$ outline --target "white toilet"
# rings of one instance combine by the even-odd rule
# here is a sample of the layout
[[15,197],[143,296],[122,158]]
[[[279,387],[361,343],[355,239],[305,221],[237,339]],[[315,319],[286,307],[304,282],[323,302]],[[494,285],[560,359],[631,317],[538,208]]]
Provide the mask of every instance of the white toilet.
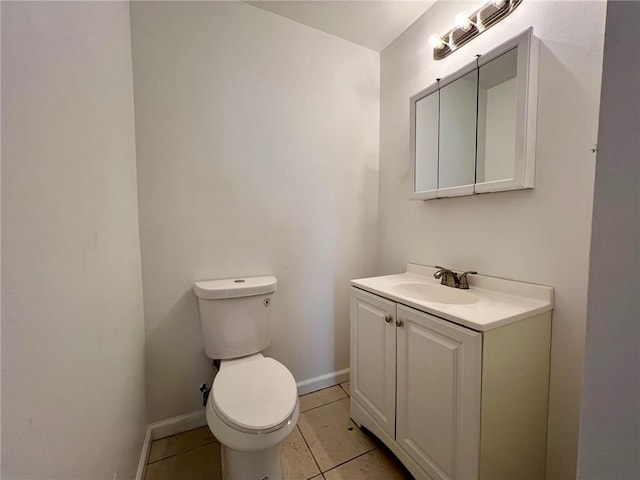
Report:
[[198,299],[205,350],[208,357],[220,361],[219,371],[215,377],[206,406],[207,423],[213,434],[221,443],[223,480],[281,480],[282,476],[277,447],[295,428],[299,413],[296,384],[292,375],[284,365],[259,353],[270,344],[271,301],[277,286],[276,278],[272,276],[259,277],[196,282],[193,289]]

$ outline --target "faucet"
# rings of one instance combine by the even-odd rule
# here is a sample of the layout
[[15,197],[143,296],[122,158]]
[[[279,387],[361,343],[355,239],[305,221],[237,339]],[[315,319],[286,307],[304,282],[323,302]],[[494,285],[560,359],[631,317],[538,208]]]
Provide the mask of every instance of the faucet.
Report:
[[458,288],[459,280],[456,273],[450,270],[440,266],[436,266],[437,270],[434,274],[435,279],[441,279],[441,284],[444,285],[455,288]]
[[449,269],[440,266],[436,266],[437,270],[434,274],[435,279],[441,279],[441,284],[454,288],[465,289],[469,289],[469,286],[467,276],[469,274],[477,274],[477,271],[467,271],[460,274],[456,273]]

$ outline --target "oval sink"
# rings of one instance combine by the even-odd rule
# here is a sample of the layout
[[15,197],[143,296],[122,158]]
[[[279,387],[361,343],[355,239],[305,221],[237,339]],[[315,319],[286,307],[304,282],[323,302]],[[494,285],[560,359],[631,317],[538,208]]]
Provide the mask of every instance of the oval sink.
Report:
[[479,302],[479,298],[466,290],[461,290],[441,285],[435,285],[418,282],[400,282],[389,286],[390,290],[394,293],[400,296],[404,296],[426,302],[446,304],[471,304]]

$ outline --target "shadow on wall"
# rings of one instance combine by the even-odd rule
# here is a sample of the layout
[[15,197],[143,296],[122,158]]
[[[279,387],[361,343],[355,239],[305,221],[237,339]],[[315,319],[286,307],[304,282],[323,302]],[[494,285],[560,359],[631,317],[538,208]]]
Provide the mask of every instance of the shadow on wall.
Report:
[[[148,418],[149,423],[172,416],[197,410],[202,408],[201,395],[198,390],[199,384],[191,384],[194,377],[210,384],[212,377],[211,360],[206,356],[201,338],[201,330],[197,298],[189,285],[172,308],[153,329],[148,331],[146,339],[147,397],[154,399],[154,418]],[[167,391],[181,393],[167,395]],[[156,379],[162,379],[162,384],[158,383]],[[171,350],[170,354],[166,354],[167,348]],[[183,355],[174,355],[180,351]],[[201,339],[194,343],[195,338]],[[185,411],[185,403],[188,407]]]
[[350,309],[349,305],[350,297],[349,284],[350,278],[340,277],[335,277],[333,281],[334,285],[333,300],[334,304],[333,315],[333,327],[334,349],[333,355],[334,361],[334,366],[333,370],[337,371],[350,366]]

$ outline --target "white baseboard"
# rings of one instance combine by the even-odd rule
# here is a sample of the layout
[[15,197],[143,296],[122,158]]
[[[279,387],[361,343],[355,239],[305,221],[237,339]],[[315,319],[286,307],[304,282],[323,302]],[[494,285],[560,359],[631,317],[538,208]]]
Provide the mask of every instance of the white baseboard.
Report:
[[[143,480],[152,441],[156,440],[207,425],[205,408],[187,414],[178,416],[150,424],[147,429],[136,476],[136,480]],[[349,380],[350,368],[332,372],[316,377],[298,382],[297,387],[298,395],[305,394],[345,382]]]
[[203,426],[207,425],[206,416],[206,410],[203,408],[196,411],[186,414],[174,417],[154,423],[149,426],[152,430],[153,436],[152,440],[156,440],[197,428]]
[[345,369],[333,372],[309,379],[298,382],[297,385],[298,395],[309,393],[315,391],[345,382],[349,380],[350,368]]
[[207,425],[205,408],[190,413],[174,417],[150,424],[147,429],[136,476],[136,480],[143,480],[152,441],[156,440],[180,433],[188,431],[202,426]]
[[152,439],[152,435],[151,424],[147,428],[145,438],[143,444],[138,466],[136,474],[135,480],[143,480],[145,475],[146,469],[147,460],[149,455]]

